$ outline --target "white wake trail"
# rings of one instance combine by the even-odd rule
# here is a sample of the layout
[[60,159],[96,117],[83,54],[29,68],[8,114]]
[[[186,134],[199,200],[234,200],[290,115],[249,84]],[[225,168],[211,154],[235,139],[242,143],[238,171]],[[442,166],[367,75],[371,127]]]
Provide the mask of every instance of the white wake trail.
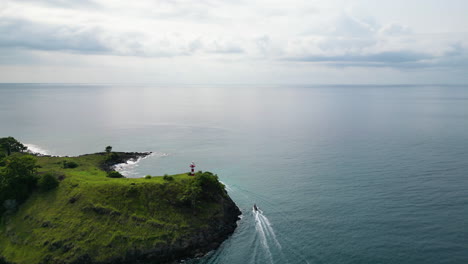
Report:
[[273,240],[278,248],[281,249],[283,248],[277,239],[276,235],[272,227],[270,222],[269,222],[268,218],[267,218],[262,214],[260,214],[259,217],[260,221],[262,221],[263,225],[267,229],[265,229],[270,236]]
[[273,260],[271,252],[267,242],[267,238],[266,236],[265,229],[263,226],[259,216],[260,214],[260,212],[254,210],[253,212],[255,217],[255,223],[256,221],[255,227],[260,236],[260,239],[262,244],[265,249],[267,256],[270,261],[270,263],[273,263]]

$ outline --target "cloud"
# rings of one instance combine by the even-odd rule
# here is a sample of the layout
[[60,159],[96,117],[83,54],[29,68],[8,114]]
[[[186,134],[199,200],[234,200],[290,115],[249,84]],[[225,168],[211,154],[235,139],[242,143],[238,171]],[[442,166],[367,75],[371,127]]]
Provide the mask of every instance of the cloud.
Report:
[[355,17],[351,16],[347,14],[343,14],[335,18],[334,22],[331,23],[330,33],[328,34],[332,35],[344,37],[350,37],[354,38],[359,37],[373,37],[380,26],[374,19],[369,18],[365,19],[363,18],[359,19]]
[[410,27],[396,23],[381,24],[372,18],[360,18],[344,13],[314,30],[308,30],[293,41],[290,41],[285,53],[280,56],[281,61],[301,62],[319,64],[334,67],[352,67],[379,68],[384,67],[400,69],[405,68],[418,68],[451,67],[451,62],[462,65],[461,61],[467,61],[463,47],[460,43],[454,44],[443,38],[435,38],[431,35],[423,36],[414,33]]
[[[17,49],[67,52],[85,54],[92,54],[128,56],[155,57],[177,56],[190,54],[194,47],[188,46],[194,41],[193,37],[188,38],[171,32],[155,32],[146,28],[142,28],[138,25],[131,25],[131,20],[125,19],[121,22],[118,16],[109,15],[101,10],[76,10],[73,4],[66,4],[73,1],[47,0],[40,0],[36,1],[28,0],[23,2],[7,2],[0,10],[0,47],[5,48]],[[95,6],[94,2],[84,0],[83,6]],[[51,5],[55,8],[44,7],[44,5]]]
[[334,65],[345,66],[347,63],[352,66],[374,66],[379,65],[391,67],[399,67],[406,64],[413,63],[422,62],[422,61],[434,59],[434,56],[428,54],[409,51],[386,51],[388,52],[383,52],[367,54],[349,54],[326,56],[328,55],[313,55],[300,57],[288,58],[284,60],[307,62],[322,62],[331,63]]
[[36,65],[40,63],[40,59],[38,59],[32,51],[26,50],[10,49],[0,48],[0,65]]
[[244,51],[240,44],[235,43],[234,41],[226,40],[215,40],[211,42],[204,45],[205,46],[204,51],[212,53],[232,54],[236,54],[243,53]]
[[453,43],[446,52],[444,52],[442,56],[440,56],[434,64],[435,67],[442,67],[457,68],[461,70],[467,70],[468,66],[468,53],[465,47],[460,43]]
[[114,32],[98,26],[78,25],[49,24],[19,19],[2,19],[0,22],[0,47],[5,48],[33,50],[56,51],[65,51],[74,53],[128,56],[155,57],[189,56],[197,52],[227,54],[235,54],[244,52],[241,46],[233,41],[220,38],[214,39],[188,38],[179,34],[165,34],[156,36],[145,34],[139,31],[129,32]]
[[311,63],[319,64],[324,63],[329,66],[342,68],[347,67],[376,68],[383,68],[381,67],[400,69],[416,69],[439,68],[437,69],[457,68],[461,70],[468,68],[468,55],[464,47],[457,43],[452,45],[450,49],[439,55],[408,50],[392,51],[388,51],[376,53],[364,54],[347,54],[327,56],[328,55],[312,55],[308,56],[283,58],[284,61]]
[[[444,15],[445,19],[435,21],[421,9],[404,9],[402,13],[387,12],[386,9],[407,4],[402,0],[395,0],[390,3],[361,1],[363,5],[373,6],[371,15],[359,9],[359,3],[350,7],[342,0],[320,1],[292,0],[287,3],[282,1],[208,0],[193,1],[185,0],[142,0],[136,1],[104,0],[69,1],[63,0],[6,0],[0,3],[0,57],[3,65],[31,64],[56,65],[63,63],[66,67],[78,58],[85,64],[89,63],[90,67],[100,62],[100,58],[117,62],[105,64],[107,68],[125,61],[132,61],[136,65],[150,63],[165,63],[159,69],[165,71],[178,71],[181,62],[197,70],[207,67],[222,68],[230,63],[238,71],[254,72],[252,65],[258,63],[267,76],[273,76],[266,73],[270,68],[283,67],[279,72],[299,73],[298,64],[305,65],[309,68],[319,67],[333,71],[341,71],[344,67],[363,72],[375,69],[387,70],[440,68],[449,71],[467,67],[468,32],[463,33],[467,20],[461,12]],[[451,16],[458,16],[457,23],[451,21]],[[457,27],[457,34],[450,31]],[[374,9],[377,4],[381,9]]]
[[100,6],[98,3],[92,0],[81,0],[77,1],[61,0],[22,0],[22,2],[27,2],[32,4],[45,5],[53,7],[70,8],[96,8]]
[[[18,49],[69,52],[73,53],[146,57],[162,57],[191,56],[205,54],[214,54],[231,56],[236,54],[254,58],[266,58],[285,62],[307,62],[337,67],[390,67],[397,68],[446,66],[455,65],[462,65],[465,57],[461,56],[465,51],[461,43],[453,44],[440,54],[428,51],[419,51],[417,47],[412,49],[392,46],[392,40],[402,34],[411,37],[411,31],[406,27],[394,23],[382,26],[371,19],[359,19],[346,15],[340,15],[325,33],[319,31],[297,36],[284,45],[281,39],[275,39],[267,35],[256,37],[235,39],[231,36],[200,36],[175,33],[153,34],[140,30],[128,32],[109,30],[100,25],[90,24],[69,25],[65,24],[51,24],[20,19],[5,18],[0,20],[0,46],[4,50],[8,48]],[[8,61],[14,60],[9,56]]]
[[396,23],[392,23],[390,24],[380,28],[379,31],[380,34],[392,36],[405,35],[411,34],[413,33],[411,29],[407,26],[404,26]]
[[21,48],[35,50],[52,50],[67,51],[89,53],[107,53],[110,51],[99,37],[103,32],[98,28],[83,28],[65,25],[50,25],[38,23],[34,23],[30,21],[17,19],[2,19],[0,22],[0,46],[3,47]]

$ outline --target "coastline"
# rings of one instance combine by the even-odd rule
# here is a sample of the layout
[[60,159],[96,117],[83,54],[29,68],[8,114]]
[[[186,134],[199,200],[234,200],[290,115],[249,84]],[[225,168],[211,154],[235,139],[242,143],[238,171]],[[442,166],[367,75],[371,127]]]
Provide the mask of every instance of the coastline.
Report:
[[[117,171],[122,173],[126,177],[127,177],[122,171],[128,166],[134,165],[142,160],[148,158],[155,153],[151,151],[146,151],[144,152],[110,152],[113,153],[117,153],[120,159],[112,160],[103,165],[102,169],[107,172],[112,171]],[[24,144],[28,148],[26,152],[32,155],[40,157],[51,157],[70,158],[83,156],[96,155],[94,154],[103,155],[110,155],[105,152],[99,152],[90,154],[86,154],[74,156],[70,156],[66,155],[65,156],[55,155],[50,154],[47,150],[45,150],[34,144]]]
[[[185,173],[170,176],[170,181],[157,176],[146,178],[107,178],[107,172],[116,170],[118,165],[139,161],[150,156],[154,152],[101,152],[70,157],[62,157],[35,153],[39,166],[39,173],[54,172],[61,182],[57,190],[47,193],[35,193],[20,207],[17,213],[7,216],[3,220],[5,224],[0,231],[0,253],[0,264],[51,263],[77,264],[88,263],[93,264],[174,263],[203,256],[216,249],[235,232],[241,212],[218,179],[216,175],[208,172],[214,182],[218,182],[220,187],[203,187],[204,195],[197,198],[197,206],[193,207],[185,200],[181,200],[191,183],[203,178],[189,176]],[[32,247],[37,258],[19,257],[13,252],[23,251],[24,247]],[[79,165],[74,169],[62,168],[65,161],[75,162]],[[22,243],[18,244],[15,236],[20,233],[28,234]],[[73,230],[67,228],[73,222]],[[40,241],[31,245],[31,241]],[[8,253],[2,249],[9,248]]]
[[[110,159],[105,162],[101,165],[101,169],[102,169],[107,172],[112,171],[117,171],[115,166],[121,165],[119,164],[126,165],[130,161],[137,163],[138,162],[145,158],[149,157],[153,152],[111,152],[116,154],[115,158],[114,159]],[[76,157],[84,157],[92,155],[99,155],[104,156],[109,154],[105,152],[99,152],[97,153],[80,155]]]

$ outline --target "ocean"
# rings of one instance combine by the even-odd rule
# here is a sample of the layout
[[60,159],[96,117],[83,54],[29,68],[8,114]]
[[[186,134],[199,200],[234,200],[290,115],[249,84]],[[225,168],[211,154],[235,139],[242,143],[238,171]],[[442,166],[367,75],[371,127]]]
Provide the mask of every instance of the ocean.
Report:
[[[200,259],[186,261],[195,264],[220,263],[357,263],[468,263],[468,86],[428,85],[347,85],[273,86],[237,85],[226,86],[181,85],[0,84],[0,137],[13,136],[37,151],[54,155],[76,155],[103,151],[110,144],[115,151],[153,151],[153,155],[136,163],[120,168],[127,177],[138,177],[186,172],[193,160],[197,170],[216,172],[243,214],[235,233],[217,250]],[[251,210],[254,203],[259,207],[258,213]]]

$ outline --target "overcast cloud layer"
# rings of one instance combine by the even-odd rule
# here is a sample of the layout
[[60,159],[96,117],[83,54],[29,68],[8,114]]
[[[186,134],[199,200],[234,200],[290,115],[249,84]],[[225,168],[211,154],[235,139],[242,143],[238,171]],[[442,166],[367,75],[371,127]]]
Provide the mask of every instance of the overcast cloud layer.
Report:
[[450,83],[468,83],[468,0],[412,0],[374,1],[370,0],[286,1],[202,0],[198,1],[182,0],[139,1],[107,0],[68,1],[62,0],[24,0],[20,1],[2,0],[0,4],[0,82],[85,82],[192,83]]

